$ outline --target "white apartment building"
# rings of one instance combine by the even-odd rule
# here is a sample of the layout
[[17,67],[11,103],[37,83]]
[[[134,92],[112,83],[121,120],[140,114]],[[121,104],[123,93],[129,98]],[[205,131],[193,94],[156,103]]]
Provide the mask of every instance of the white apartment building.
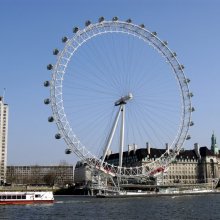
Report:
[[7,158],[7,148],[8,130],[8,105],[4,103],[4,101],[3,97],[0,96],[0,184],[5,183],[6,181],[6,176]]

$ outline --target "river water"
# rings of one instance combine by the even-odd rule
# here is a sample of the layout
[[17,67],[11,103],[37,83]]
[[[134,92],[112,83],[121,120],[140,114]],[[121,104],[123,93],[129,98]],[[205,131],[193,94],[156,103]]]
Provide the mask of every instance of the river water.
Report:
[[198,220],[216,220],[220,219],[220,194],[210,195],[195,195],[151,197],[129,198],[103,198],[71,196],[56,196],[54,204],[17,205],[4,205],[0,206],[0,219],[16,220],[14,219],[23,220],[60,220],[58,219],[66,220],[70,219],[79,220],[88,220],[92,219],[105,220],[117,219],[122,220],[150,219],[157,220],[159,219],[164,220],[191,220],[189,219]]

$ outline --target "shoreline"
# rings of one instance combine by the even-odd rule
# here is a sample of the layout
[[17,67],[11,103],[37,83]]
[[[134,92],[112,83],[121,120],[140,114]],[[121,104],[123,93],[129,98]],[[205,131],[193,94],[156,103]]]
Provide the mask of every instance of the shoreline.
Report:
[[152,193],[144,193],[124,194],[109,194],[103,195],[105,194],[96,195],[97,198],[119,198],[142,197],[150,197],[173,196],[182,196],[199,195],[216,194],[220,194],[220,191],[210,191],[198,192],[194,191],[196,192],[174,192],[168,193],[164,192]]

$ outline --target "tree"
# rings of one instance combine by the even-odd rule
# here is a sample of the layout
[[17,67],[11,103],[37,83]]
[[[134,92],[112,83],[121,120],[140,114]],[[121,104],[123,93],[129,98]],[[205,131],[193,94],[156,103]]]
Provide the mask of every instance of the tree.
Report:
[[55,172],[51,171],[49,172],[45,175],[43,179],[46,184],[49,185],[54,185],[57,178],[57,176]]
[[30,184],[41,184],[42,182],[42,178],[40,172],[40,167],[37,165],[33,166],[32,165],[30,179]]

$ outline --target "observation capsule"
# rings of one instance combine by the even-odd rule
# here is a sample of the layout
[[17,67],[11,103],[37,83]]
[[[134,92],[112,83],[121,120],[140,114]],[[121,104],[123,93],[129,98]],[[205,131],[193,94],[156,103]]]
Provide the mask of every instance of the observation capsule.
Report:
[[62,134],[58,133],[56,134],[55,135],[56,140],[57,139],[61,139],[61,135]]
[[152,32],[152,35],[156,36],[157,34],[157,32]]
[[172,57],[176,57],[177,55],[174,51],[171,56]]
[[191,136],[189,135],[187,135],[186,140],[192,139],[191,138]]
[[188,97],[193,97],[193,93],[191,91],[188,95]]
[[189,126],[193,126],[194,124],[194,122],[192,120],[190,123],[189,121]]
[[47,70],[52,70],[53,69],[53,65],[52,64],[48,64],[47,66]]
[[65,35],[62,39],[62,42],[65,43],[69,40],[68,39]]
[[194,109],[196,108],[193,107],[189,108],[190,113],[191,112],[194,112],[196,110]]
[[72,152],[72,150],[68,148],[66,149],[65,150],[65,154],[71,154]]
[[45,81],[44,84],[45,88],[46,87],[50,86],[50,82],[49,81]]
[[179,71],[180,70],[184,69],[184,65],[180,65],[179,67]]
[[99,18],[98,21],[100,23],[104,21],[104,17],[103,16]]
[[58,49],[54,49],[53,51],[53,55],[58,55],[59,51]]
[[74,27],[73,29],[73,33],[77,33],[79,30],[79,28],[78,27]]
[[184,80],[185,83],[189,83],[190,82],[190,78],[189,80],[188,78]]
[[125,21],[128,23],[132,23],[132,20],[130,18]]
[[117,18],[116,16],[112,18],[112,21],[118,21],[118,16]]
[[167,41],[163,41],[162,44],[164,46],[168,45],[168,42]]
[[44,100],[44,104],[47,104],[45,105],[50,104],[50,100],[51,99],[47,98],[45,99]]
[[90,19],[89,21],[88,19],[85,23],[85,26],[89,26],[91,23]]
[[142,28],[145,28],[145,25],[143,24],[138,25]]
[[53,116],[49,116],[51,117],[48,117],[48,122],[53,122],[54,121],[54,117]]

